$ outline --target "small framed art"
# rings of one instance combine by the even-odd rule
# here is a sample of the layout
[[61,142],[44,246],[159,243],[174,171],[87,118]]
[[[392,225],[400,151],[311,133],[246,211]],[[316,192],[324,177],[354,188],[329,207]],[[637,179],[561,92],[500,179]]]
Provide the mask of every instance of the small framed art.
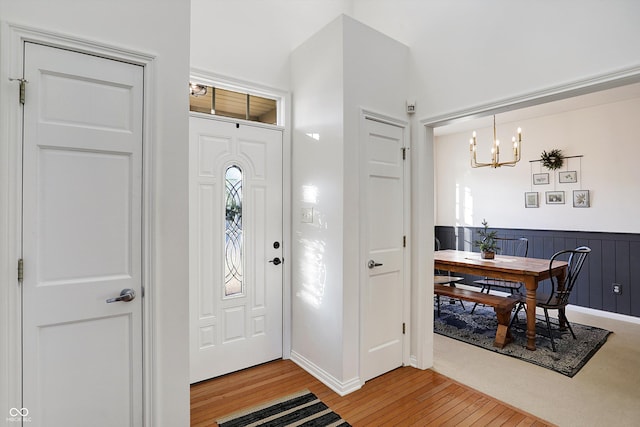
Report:
[[586,208],[590,207],[589,190],[573,190],[573,207],[580,208]]
[[525,192],[525,208],[537,208],[539,207],[539,203],[538,192]]
[[549,184],[549,173],[535,173],[537,174],[533,174],[533,184],[536,185],[542,185]]
[[565,195],[564,191],[549,191],[545,193],[546,197],[546,203],[549,204],[564,204],[565,202]]
[[577,181],[577,171],[560,171],[562,172],[558,172],[558,175],[559,183],[576,183]]

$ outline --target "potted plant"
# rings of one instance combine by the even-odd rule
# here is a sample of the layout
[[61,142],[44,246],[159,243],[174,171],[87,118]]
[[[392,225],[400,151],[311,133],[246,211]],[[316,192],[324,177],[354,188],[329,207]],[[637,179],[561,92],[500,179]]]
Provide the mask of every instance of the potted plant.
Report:
[[480,249],[481,253],[481,257],[484,259],[494,259],[496,251],[498,251],[497,243],[496,239],[497,235],[497,231],[488,231],[488,224],[486,219],[483,219],[482,224],[484,228],[477,233],[481,236],[481,240],[477,240],[473,243]]

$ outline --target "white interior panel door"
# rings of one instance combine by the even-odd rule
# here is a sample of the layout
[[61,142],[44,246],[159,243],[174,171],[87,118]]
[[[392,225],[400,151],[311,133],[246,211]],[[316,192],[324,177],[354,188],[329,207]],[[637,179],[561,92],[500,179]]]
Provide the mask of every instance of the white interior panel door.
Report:
[[365,286],[363,300],[363,329],[364,353],[362,375],[365,381],[401,366],[403,362],[404,339],[403,328],[405,289],[404,216],[404,162],[403,158],[404,128],[366,119],[366,160],[367,180],[366,185],[367,225],[365,241],[367,241],[367,263],[368,279]]
[[[143,70],[140,66],[26,42],[24,64],[27,93],[24,111],[23,208],[23,402],[33,426],[142,426],[142,244],[142,142]],[[133,300],[106,303],[128,289]]]
[[190,333],[191,383],[200,381],[282,357],[282,137],[280,130],[223,121],[212,118],[190,117]]

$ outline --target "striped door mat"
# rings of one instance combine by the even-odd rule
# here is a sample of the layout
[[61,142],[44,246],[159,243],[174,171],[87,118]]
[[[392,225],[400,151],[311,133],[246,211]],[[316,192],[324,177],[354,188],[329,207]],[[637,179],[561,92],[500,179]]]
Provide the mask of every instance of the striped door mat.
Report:
[[228,415],[216,421],[220,427],[275,426],[306,426],[313,427],[336,426],[345,427],[350,425],[328,407],[312,393],[305,389],[291,395]]

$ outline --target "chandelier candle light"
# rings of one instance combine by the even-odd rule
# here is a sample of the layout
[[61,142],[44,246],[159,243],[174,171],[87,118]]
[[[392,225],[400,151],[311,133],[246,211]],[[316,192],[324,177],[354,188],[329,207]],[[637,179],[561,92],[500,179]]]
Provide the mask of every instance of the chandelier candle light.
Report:
[[517,138],[512,136],[513,151],[514,159],[506,162],[500,162],[499,158],[500,152],[500,143],[496,135],[495,114],[493,117],[493,135],[494,133],[493,145],[491,149],[491,163],[478,163],[476,157],[477,145],[476,136],[476,132],[474,131],[470,140],[470,146],[471,166],[474,168],[490,166],[490,167],[495,168],[502,166],[508,166],[513,167],[516,163],[520,161],[521,155],[521,145],[522,135],[521,128],[517,128]]

